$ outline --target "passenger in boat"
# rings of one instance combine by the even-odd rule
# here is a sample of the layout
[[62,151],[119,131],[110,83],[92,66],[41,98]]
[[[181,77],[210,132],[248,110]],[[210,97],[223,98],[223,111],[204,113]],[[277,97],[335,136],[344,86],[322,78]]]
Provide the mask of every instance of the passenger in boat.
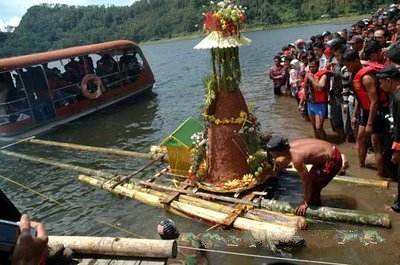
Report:
[[73,101],[74,95],[74,94],[69,92],[68,93],[66,89],[59,89],[62,88],[66,88],[68,85],[68,83],[62,76],[59,69],[57,67],[53,67],[48,74],[47,78],[49,85],[50,90],[54,93],[55,97],[54,101],[57,106],[66,106]]
[[399,213],[400,211],[400,158],[400,67],[393,65],[389,65],[384,68],[378,72],[377,76],[379,80],[380,85],[383,90],[393,95],[392,99],[391,108],[391,117],[392,123],[390,127],[391,129],[393,142],[392,147],[392,152],[391,161],[397,165],[397,194],[396,198],[391,206],[392,210]]
[[[275,175],[292,162],[294,168],[298,171],[303,183],[304,199],[295,210],[295,215],[305,216],[307,208],[311,205],[321,206],[321,200],[320,195],[322,190],[339,172],[343,171],[347,168],[348,164],[345,158],[334,144],[322,140],[309,138],[299,139],[290,141],[280,136],[273,136],[270,141],[266,144],[266,149],[279,163],[273,173]],[[309,170],[307,165],[313,165]]]
[[82,71],[81,76],[82,74],[82,77],[87,74],[94,74],[95,72],[92,58],[88,55],[84,55],[84,56],[79,57],[79,61],[78,61],[80,65]]
[[116,61],[107,53],[105,53],[97,62],[97,71],[96,69],[97,75],[102,76],[108,75],[114,73],[118,71],[118,66]]
[[139,72],[140,70],[140,65],[136,56],[136,52],[131,53],[133,54],[128,54],[128,53],[127,49],[123,49],[123,54],[120,59],[119,62],[122,73],[123,72],[129,71],[131,75]]
[[201,242],[197,239],[193,233],[179,233],[179,232],[174,221],[170,219],[165,219],[159,223],[157,227],[157,231],[161,239],[170,240],[177,240],[178,246],[196,248],[194,249],[187,249],[178,247],[178,254],[176,258],[169,258],[166,264],[196,264],[205,265],[209,264],[204,251],[197,250],[204,247]]
[[65,65],[65,74],[64,78],[70,83],[80,83],[83,76],[83,71],[81,65],[78,61],[76,61],[74,57],[71,57],[69,62]]

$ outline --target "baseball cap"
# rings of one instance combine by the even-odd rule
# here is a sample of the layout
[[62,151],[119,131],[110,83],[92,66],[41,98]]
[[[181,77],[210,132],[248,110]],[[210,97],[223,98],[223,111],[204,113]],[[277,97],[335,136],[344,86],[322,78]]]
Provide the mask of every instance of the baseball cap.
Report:
[[364,38],[360,35],[356,35],[352,37],[350,41],[347,42],[350,44],[358,43],[362,43],[364,42]]
[[395,79],[400,79],[400,68],[393,65],[388,65],[379,71],[376,76],[380,79],[386,78]]
[[284,151],[288,149],[289,145],[288,139],[284,138],[280,136],[273,136],[266,145],[266,150],[269,151]]

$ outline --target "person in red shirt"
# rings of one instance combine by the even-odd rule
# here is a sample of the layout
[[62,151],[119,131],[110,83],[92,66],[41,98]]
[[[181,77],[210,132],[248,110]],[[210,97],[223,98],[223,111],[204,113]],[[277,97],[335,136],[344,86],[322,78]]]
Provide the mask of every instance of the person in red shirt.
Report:
[[286,85],[286,71],[285,67],[281,64],[281,60],[280,56],[275,56],[274,59],[274,66],[270,68],[269,73],[269,77],[273,82],[274,94],[277,95],[282,95],[282,87]]

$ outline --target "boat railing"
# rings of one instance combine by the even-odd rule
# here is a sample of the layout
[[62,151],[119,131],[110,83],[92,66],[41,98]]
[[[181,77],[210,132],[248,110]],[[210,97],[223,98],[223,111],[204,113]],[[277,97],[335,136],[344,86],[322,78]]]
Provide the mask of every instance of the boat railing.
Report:
[[8,124],[13,123],[32,117],[32,111],[29,106],[27,102],[27,97],[23,97],[25,98],[22,98],[10,101],[4,103],[0,103],[0,125]]
[[77,101],[78,98],[82,93],[80,89],[80,84],[76,83],[74,84],[70,84],[66,86],[57,88],[52,90],[52,96],[55,107],[63,106],[67,106]]

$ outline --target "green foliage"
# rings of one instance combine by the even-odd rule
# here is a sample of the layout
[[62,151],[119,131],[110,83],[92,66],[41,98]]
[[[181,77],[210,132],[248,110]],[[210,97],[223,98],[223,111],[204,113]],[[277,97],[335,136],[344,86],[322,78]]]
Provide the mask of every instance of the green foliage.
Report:
[[[60,4],[42,4],[30,7],[23,17],[20,24],[14,31],[0,34],[0,57],[57,49],[77,45],[86,44],[118,39],[130,39],[136,42],[147,41],[169,38],[186,34],[201,33],[204,18],[202,14],[209,10],[209,0],[141,0],[135,2],[130,6],[122,7],[112,6],[71,6]],[[393,1],[383,0],[288,0],[284,1],[272,0],[241,0],[236,2],[247,8],[247,27],[264,27],[270,25],[278,25],[282,23],[313,20],[320,18],[321,14],[344,15],[352,13],[365,14],[375,10],[380,6],[388,6]]]

